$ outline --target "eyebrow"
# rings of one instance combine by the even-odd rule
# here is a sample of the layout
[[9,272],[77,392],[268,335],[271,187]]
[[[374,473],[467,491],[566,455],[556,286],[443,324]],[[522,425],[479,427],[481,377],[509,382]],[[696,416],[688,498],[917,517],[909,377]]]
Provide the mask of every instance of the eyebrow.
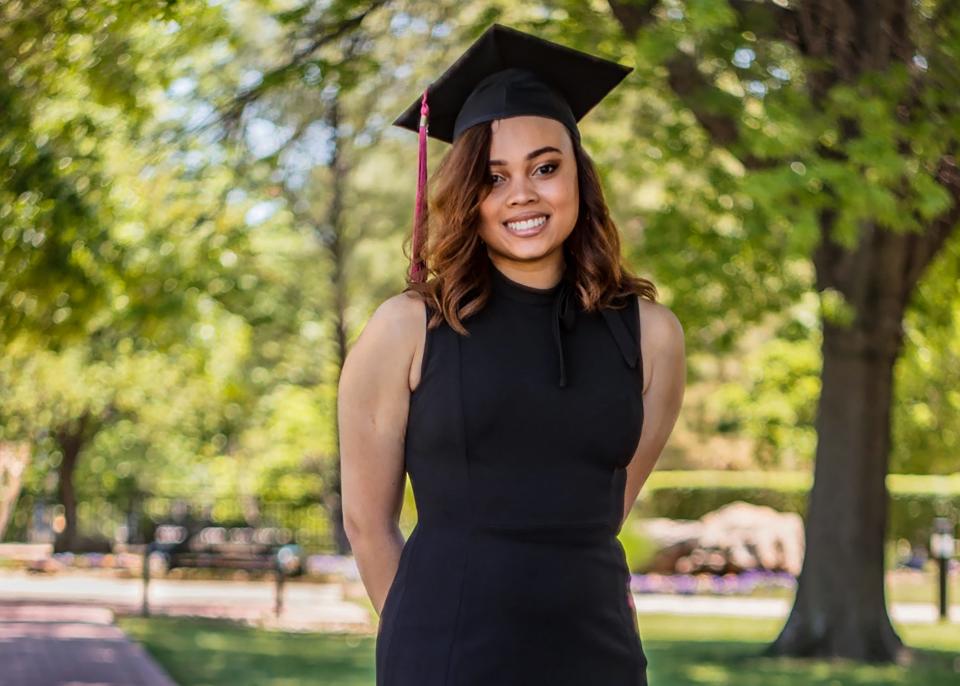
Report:
[[[554,152],[562,155],[562,151],[553,146],[543,146],[528,153],[525,158],[526,161],[531,160],[547,152]],[[489,160],[489,166],[504,166],[508,163],[502,160]]]

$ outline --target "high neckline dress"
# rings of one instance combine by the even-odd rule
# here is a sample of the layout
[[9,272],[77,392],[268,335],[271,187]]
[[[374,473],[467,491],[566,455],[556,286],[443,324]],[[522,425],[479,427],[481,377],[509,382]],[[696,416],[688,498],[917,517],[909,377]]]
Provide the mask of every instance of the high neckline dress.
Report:
[[646,662],[629,588],[629,574],[623,548],[617,537],[624,504],[625,470],[639,441],[643,418],[642,387],[637,298],[632,296],[624,308],[587,313],[578,307],[569,278],[548,289],[533,288],[510,279],[489,261],[492,295],[483,309],[463,321],[470,335],[463,337],[444,323],[427,331],[420,382],[411,395],[405,440],[405,465],[416,501],[418,521],[402,549],[398,569],[383,605],[376,642],[376,686],[646,686]]

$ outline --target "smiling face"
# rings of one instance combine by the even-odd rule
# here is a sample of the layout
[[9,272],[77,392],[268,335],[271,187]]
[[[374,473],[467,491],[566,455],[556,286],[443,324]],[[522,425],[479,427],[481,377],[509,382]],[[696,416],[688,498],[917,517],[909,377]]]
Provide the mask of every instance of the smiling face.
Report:
[[486,245],[491,258],[502,271],[543,271],[550,274],[559,274],[563,264],[562,244],[572,231],[578,219],[579,199],[578,176],[571,137],[565,126],[557,120],[538,116],[517,116],[491,122],[490,167],[490,192],[482,201],[479,209],[481,222],[479,233]]

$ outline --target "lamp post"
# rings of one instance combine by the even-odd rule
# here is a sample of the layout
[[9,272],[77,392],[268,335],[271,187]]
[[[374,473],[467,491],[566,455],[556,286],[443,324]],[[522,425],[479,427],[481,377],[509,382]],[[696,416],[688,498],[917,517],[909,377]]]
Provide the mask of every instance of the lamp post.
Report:
[[934,525],[930,540],[930,555],[937,560],[939,573],[939,614],[942,621],[948,619],[947,578],[948,564],[955,554],[955,541],[953,533],[954,527],[952,522],[947,517],[937,517],[934,521]]

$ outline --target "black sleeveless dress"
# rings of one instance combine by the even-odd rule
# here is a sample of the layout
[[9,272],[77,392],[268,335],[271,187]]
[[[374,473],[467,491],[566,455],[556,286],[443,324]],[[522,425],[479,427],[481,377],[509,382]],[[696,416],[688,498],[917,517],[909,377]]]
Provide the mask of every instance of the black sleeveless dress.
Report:
[[481,311],[463,321],[470,335],[464,338],[445,324],[427,330],[420,383],[411,395],[405,443],[405,464],[417,505],[418,522],[403,547],[397,572],[383,606],[376,643],[376,686],[646,686],[646,663],[629,589],[629,575],[623,548],[617,538],[624,504],[625,469],[639,441],[643,415],[637,298],[632,296],[627,307],[590,313],[580,310],[568,279],[549,289],[537,289],[512,281],[489,262],[494,294]]

